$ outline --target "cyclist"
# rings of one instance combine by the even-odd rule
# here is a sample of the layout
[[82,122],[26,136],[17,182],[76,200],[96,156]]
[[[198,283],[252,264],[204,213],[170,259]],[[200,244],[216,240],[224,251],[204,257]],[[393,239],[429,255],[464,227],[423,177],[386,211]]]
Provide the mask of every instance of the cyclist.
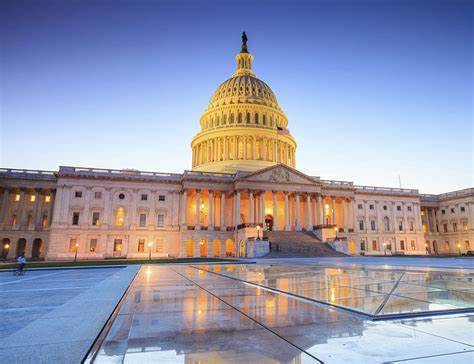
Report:
[[24,253],[23,253],[17,258],[18,264],[17,270],[18,274],[22,275],[24,272],[24,268],[26,264],[26,259],[24,255]]

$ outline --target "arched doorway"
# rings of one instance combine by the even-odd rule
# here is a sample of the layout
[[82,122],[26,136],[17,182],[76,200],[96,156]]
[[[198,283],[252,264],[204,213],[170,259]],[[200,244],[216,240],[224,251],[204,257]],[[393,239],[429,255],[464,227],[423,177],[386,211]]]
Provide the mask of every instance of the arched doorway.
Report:
[[24,238],[20,239],[19,239],[17,244],[16,255],[18,257],[22,254],[24,254],[26,249],[26,239],[22,239]]
[[240,258],[244,258],[245,256],[245,242],[242,240],[241,239],[239,246],[239,256]]
[[33,240],[32,253],[32,258],[34,259],[38,259],[40,256],[42,252],[42,239],[38,239],[40,238]]
[[189,257],[193,257],[194,255],[194,240],[191,238],[190,238],[186,240],[186,256]]
[[214,257],[219,257],[220,255],[220,240],[216,239],[213,242],[213,251]]
[[206,239],[200,239],[200,256],[203,257],[207,257],[208,243]]
[[235,252],[234,241],[233,239],[227,239],[226,242],[226,256],[234,257],[235,256]]
[[273,223],[274,225],[273,216],[271,214],[267,214],[266,216],[265,214],[265,222],[267,230],[268,231],[272,231],[273,229]]
[[10,239],[6,238],[4,238],[2,242],[2,258],[5,260],[8,255],[10,247]]

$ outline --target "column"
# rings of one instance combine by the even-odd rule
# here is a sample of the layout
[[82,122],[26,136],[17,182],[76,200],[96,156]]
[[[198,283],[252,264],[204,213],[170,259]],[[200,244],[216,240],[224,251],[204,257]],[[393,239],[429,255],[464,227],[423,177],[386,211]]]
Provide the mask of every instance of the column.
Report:
[[425,208],[424,210],[424,214],[426,225],[426,230],[428,234],[431,230],[431,228],[430,224],[431,226],[429,219],[429,212],[428,208]]
[[297,231],[301,231],[301,227],[300,212],[300,197],[299,192],[296,192],[296,229]]
[[355,220],[355,216],[354,211],[355,213],[354,206],[354,200],[352,197],[349,202],[349,218],[350,222],[349,224],[349,228],[355,230],[354,224]]
[[262,230],[264,231],[268,230],[267,229],[265,222],[265,191],[262,191],[261,196],[261,222],[263,227]]
[[221,194],[221,217],[220,221],[221,231],[225,231],[226,230],[225,219],[225,205],[226,195],[224,191],[222,191]]
[[247,142],[247,138],[245,135],[243,138],[243,160],[246,160],[247,158],[247,148],[246,146]]
[[342,228],[343,228],[345,232],[347,232],[346,221],[346,201],[344,196],[341,201],[342,215]]
[[3,193],[2,208],[1,206],[0,217],[0,225],[3,225],[5,221],[5,217],[8,209],[9,191],[8,189],[5,189]]
[[237,160],[238,152],[238,139],[235,135],[233,138],[234,142],[233,147],[234,151],[233,152],[234,156],[233,154],[233,160]]
[[273,230],[277,231],[279,230],[277,222],[277,191],[274,190],[272,191],[273,195]]
[[331,196],[331,200],[332,216],[332,224],[337,226],[337,222],[336,205],[335,196]]
[[196,189],[196,199],[195,218],[195,230],[199,230],[201,229],[200,220],[200,203],[201,205],[200,198],[200,189]]
[[22,226],[26,225],[25,222],[26,211],[27,204],[26,200],[25,191],[23,190],[20,191],[20,196],[19,209],[17,219],[18,217],[17,224],[17,225]]
[[40,189],[35,189],[35,199],[33,212],[32,221],[32,225],[34,226],[39,225],[40,217],[38,216],[39,214],[38,209],[39,211],[40,195]]
[[137,189],[132,189],[132,200],[128,224],[132,228],[136,228],[137,222],[137,217],[138,197],[139,199],[138,194],[139,190]]
[[311,201],[312,205],[311,209],[312,211],[312,224],[313,226],[318,224],[317,221],[317,212],[316,207],[317,209],[316,200],[317,196],[315,195],[314,195]]
[[213,217],[213,191],[209,191],[209,217],[208,230],[214,230]]
[[241,224],[240,209],[240,191],[238,190],[236,191],[235,200],[235,226],[237,230],[237,226]]
[[324,207],[322,205],[322,197],[319,193],[317,196],[317,217],[318,222],[316,223],[323,226],[325,223],[325,221],[323,219],[323,209]]
[[252,159],[255,160],[256,158],[256,139],[254,135],[252,138]]
[[433,232],[435,233],[437,232],[436,227],[437,226],[436,219],[435,208],[433,208],[432,210],[431,208],[432,216],[433,228]]
[[327,223],[327,210],[325,204],[326,206],[326,198],[325,196],[321,196],[322,200],[321,201],[321,208],[323,217],[323,221],[322,225],[326,225]]
[[286,191],[284,191],[285,201],[285,223],[284,230],[286,231],[290,231],[289,218],[289,211],[288,196],[288,192]]
[[104,215],[101,220],[101,224],[102,228],[107,228],[107,227],[111,222],[110,212],[111,200],[110,195],[111,189],[106,187],[105,191],[104,202]]
[[182,209],[181,213],[182,229],[187,229],[187,190],[185,189],[183,189],[182,196]]
[[380,226],[382,226],[379,216],[379,202],[377,201],[375,201],[376,220],[376,231],[379,233],[381,231]]
[[50,200],[48,204],[47,205],[47,218],[45,227],[49,227],[51,225],[52,221],[52,214],[54,214],[54,205],[56,200],[55,196],[56,197],[55,193],[51,190],[48,191],[50,198]]
[[[367,201],[365,200],[364,199],[363,204],[364,218],[364,222],[365,226],[364,227],[366,232],[368,232],[368,227],[369,229],[367,218]],[[378,229],[378,222],[376,225]]]
[[310,193],[307,193],[307,231],[311,231],[313,230],[313,226],[311,222],[311,200]]
[[228,160],[228,138],[226,137],[224,137],[224,156],[223,160]]
[[474,219],[473,214],[474,216],[473,210],[473,206],[474,206],[472,202],[466,202],[466,206],[468,214],[468,223],[469,229],[474,230]]
[[260,225],[261,221],[261,198],[260,196],[261,192],[258,192],[256,198],[256,220]]
[[91,187],[86,187],[85,190],[85,199],[83,215],[80,224],[82,225],[86,225],[86,226],[90,224],[89,217],[90,204],[91,196]]
[[255,223],[254,214],[254,208],[253,191],[251,190],[249,190],[249,222],[250,224],[254,224]]

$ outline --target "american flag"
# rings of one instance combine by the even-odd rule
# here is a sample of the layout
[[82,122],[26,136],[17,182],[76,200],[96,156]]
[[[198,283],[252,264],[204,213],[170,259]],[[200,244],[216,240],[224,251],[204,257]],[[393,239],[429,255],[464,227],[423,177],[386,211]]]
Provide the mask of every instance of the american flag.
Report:
[[287,129],[285,129],[281,127],[277,127],[277,133],[281,135],[289,135],[289,130]]

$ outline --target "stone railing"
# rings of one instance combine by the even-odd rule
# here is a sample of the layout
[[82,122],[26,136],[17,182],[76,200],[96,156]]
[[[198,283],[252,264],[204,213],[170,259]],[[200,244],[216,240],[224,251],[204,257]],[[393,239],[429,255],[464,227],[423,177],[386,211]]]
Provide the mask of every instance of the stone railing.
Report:
[[418,194],[419,192],[418,190],[414,189],[394,188],[386,187],[364,186],[354,186],[357,192],[365,192],[386,193],[407,194]]
[[53,171],[38,170],[22,169],[4,168],[0,168],[0,175],[4,177],[17,178],[15,177],[21,178],[25,178],[46,179],[55,179],[57,172]]
[[437,195],[433,194],[421,194],[420,196],[421,200],[428,200],[435,201],[448,198],[461,197],[472,195],[474,195],[474,188],[468,188],[466,189],[460,190],[441,194]]
[[195,171],[185,170],[183,175],[183,178],[207,178],[211,177],[218,178],[232,179],[235,177],[235,173],[227,173],[209,172]]
[[[320,182],[326,185],[328,185],[332,187],[351,187],[353,186],[353,182],[346,181],[330,180],[320,180]],[[319,177],[313,177],[311,178],[319,179]]]
[[91,168],[82,167],[60,166],[59,173],[64,175],[71,174],[75,174],[83,176],[89,176],[106,177],[104,176],[138,179],[173,179],[178,180],[181,178],[181,174],[172,173],[152,172],[142,171],[131,169],[113,169]]

